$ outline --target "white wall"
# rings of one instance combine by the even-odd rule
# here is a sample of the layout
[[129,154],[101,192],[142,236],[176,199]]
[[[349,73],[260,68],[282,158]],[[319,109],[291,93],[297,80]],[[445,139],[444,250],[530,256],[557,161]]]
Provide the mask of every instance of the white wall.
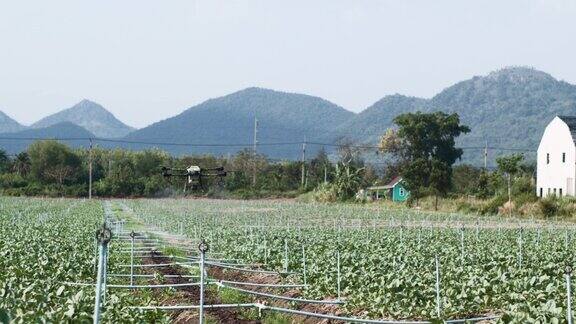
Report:
[[[546,128],[538,148],[537,161],[537,184],[536,193],[540,197],[540,187],[542,190],[543,198],[547,196],[549,191],[552,196],[553,192],[556,187],[556,194],[560,195],[560,189],[562,189],[562,195],[575,195],[576,189],[574,184],[576,175],[576,148],[568,127],[560,118],[555,117]],[[566,159],[564,163],[562,161],[562,153],[566,153]],[[547,164],[547,154],[549,154],[549,164]],[[570,187],[567,185],[571,183]]]

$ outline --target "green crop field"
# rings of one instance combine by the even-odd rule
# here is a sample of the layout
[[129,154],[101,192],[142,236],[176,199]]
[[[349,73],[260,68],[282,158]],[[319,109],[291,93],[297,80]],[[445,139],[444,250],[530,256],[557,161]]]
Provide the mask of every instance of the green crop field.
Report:
[[[102,223],[103,217],[102,203],[97,201],[73,200],[8,198],[0,198],[0,322],[10,316],[13,322],[23,323],[44,322],[91,321],[94,308],[94,287],[68,287],[62,282],[73,281],[94,282],[95,274],[94,269],[96,253],[95,248],[95,230]],[[103,319],[110,322],[158,320],[162,315],[151,313],[140,313],[126,307],[146,301],[146,296],[132,294],[125,292],[111,291],[107,299],[106,312]],[[112,254],[108,262],[109,271],[119,271],[115,265],[126,262],[126,257],[122,258],[120,254]]]
[[[116,215],[149,230],[185,236],[193,243],[203,237],[210,244],[211,252],[249,264],[263,264],[262,269],[294,273],[285,277],[286,282],[307,282],[300,297],[310,299],[341,299],[346,302],[337,310],[341,315],[372,319],[411,320],[451,319],[496,316],[503,322],[566,322],[566,299],[565,266],[574,264],[574,228],[572,224],[508,218],[486,217],[380,209],[378,205],[310,204],[282,201],[163,200],[116,200],[111,205]],[[90,321],[94,307],[94,287],[68,286],[65,282],[95,282],[96,250],[94,232],[104,219],[103,203],[99,201],[54,199],[0,198],[0,316],[19,322],[82,320]],[[102,320],[108,322],[136,321],[170,321],[169,314],[159,311],[146,312],[130,309],[135,305],[157,305],[162,303],[149,291],[111,290],[107,293]],[[108,273],[127,271],[119,266],[129,263],[129,254],[110,253]]]

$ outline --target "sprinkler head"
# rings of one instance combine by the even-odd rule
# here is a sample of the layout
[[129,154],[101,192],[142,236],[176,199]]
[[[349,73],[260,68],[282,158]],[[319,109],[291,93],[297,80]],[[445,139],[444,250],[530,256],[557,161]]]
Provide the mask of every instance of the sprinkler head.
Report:
[[203,253],[205,253],[209,251],[209,246],[206,241],[202,240],[198,246],[199,251]]
[[112,233],[110,229],[104,224],[101,228],[97,230],[96,235],[96,239],[99,243],[103,244],[107,244],[111,240],[112,236]]

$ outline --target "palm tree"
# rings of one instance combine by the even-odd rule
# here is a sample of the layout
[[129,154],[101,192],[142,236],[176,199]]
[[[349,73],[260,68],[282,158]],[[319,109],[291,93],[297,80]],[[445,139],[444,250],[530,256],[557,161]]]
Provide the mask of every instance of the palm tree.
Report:
[[13,171],[17,173],[18,175],[22,176],[26,176],[30,171],[31,167],[31,163],[30,158],[27,152],[22,152],[18,154],[17,154],[14,160],[13,165]]
[[8,170],[10,161],[8,154],[4,150],[0,149],[0,172],[2,172],[2,173]]

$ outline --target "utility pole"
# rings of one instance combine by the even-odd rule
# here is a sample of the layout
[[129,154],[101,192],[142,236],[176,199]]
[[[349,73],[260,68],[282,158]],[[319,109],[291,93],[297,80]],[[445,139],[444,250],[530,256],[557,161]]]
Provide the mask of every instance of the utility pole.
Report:
[[92,199],[92,181],[93,161],[93,141],[91,137],[89,140],[89,191],[89,199]]
[[484,154],[484,168],[486,171],[487,167],[487,163],[488,149],[488,144],[486,139],[485,143]]
[[305,135],[304,137],[304,141],[302,144],[302,160],[301,179],[301,184],[303,188],[304,188],[306,184],[305,181],[306,176],[305,171],[306,153],[306,142],[307,140]]
[[256,179],[257,169],[256,165],[257,149],[257,145],[258,141],[257,137],[258,131],[258,120],[255,116],[254,121],[254,126],[253,145],[253,177],[252,181],[254,187],[256,184]]

